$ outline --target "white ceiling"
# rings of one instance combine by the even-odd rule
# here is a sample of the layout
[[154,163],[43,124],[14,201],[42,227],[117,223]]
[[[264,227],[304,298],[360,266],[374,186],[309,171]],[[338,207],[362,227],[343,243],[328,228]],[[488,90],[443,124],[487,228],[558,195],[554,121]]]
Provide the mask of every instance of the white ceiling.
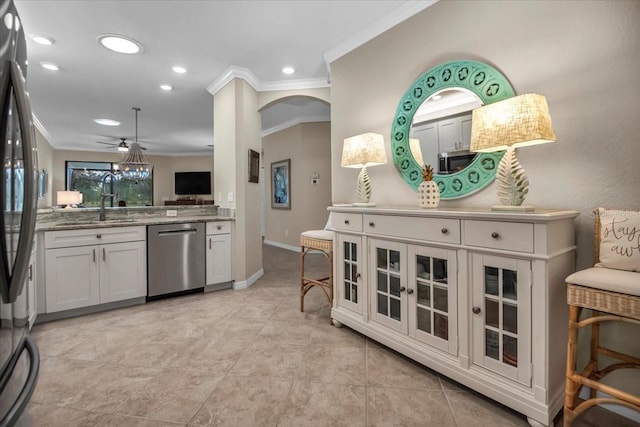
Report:
[[[329,74],[324,58],[333,59],[434,2],[393,0],[239,1],[71,0],[14,0],[27,35],[42,34],[55,38],[53,46],[42,46],[28,39],[28,85],[34,114],[49,141],[55,148],[103,151],[114,150],[94,141],[117,141],[122,137],[135,139],[134,106],[141,108],[138,118],[138,139],[154,154],[206,153],[213,142],[213,97],[206,89],[232,67],[248,69],[262,86],[287,85],[316,87],[328,84]],[[263,114],[263,134],[301,121],[329,119],[329,106],[319,103],[294,99],[272,107]],[[101,33],[115,33],[128,36],[140,42],[144,48],[143,54],[127,55],[111,52],[98,44],[96,38]],[[107,127],[93,123],[94,118],[110,118],[122,122],[120,127]],[[40,68],[40,62],[53,62],[61,68],[57,73]],[[175,64],[186,66],[188,72],[179,76],[170,69]],[[295,67],[296,73],[287,77],[280,70],[286,65]],[[158,88],[161,83],[171,84],[175,90],[166,93]]]

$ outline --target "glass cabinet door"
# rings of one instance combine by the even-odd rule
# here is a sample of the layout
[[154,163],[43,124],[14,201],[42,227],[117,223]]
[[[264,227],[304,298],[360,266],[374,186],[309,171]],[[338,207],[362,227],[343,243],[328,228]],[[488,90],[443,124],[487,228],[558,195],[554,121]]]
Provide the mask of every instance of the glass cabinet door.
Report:
[[337,239],[338,251],[338,256],[336,260],[338,273],[336,275],[335,286],[338,305],[348,308],[358,313],[363,313],[363,302],[365,298],[362,287],[363,282],[360,271],[362,263],[361,248],[361,238],[359,237],[339,234]]
[[531,266],[529,261],[473,254],[473,299],[472,316],[474,327],[473,343],[474,362],[529,386],[531,374],[531,327],[530,300]]
[[411,245],[408,249],[408,281],[409,331],[410,335],[422,341],[457,355],[457,280],[456,255],[455,251]]
[[379,322],[393,328],[406,333],[408,325],[406,307],[407,303],[406,270],[404,250],[407,248],[402,244],[372,239],[369,246],[371,267],[370,268],[370,276],[373,318]]

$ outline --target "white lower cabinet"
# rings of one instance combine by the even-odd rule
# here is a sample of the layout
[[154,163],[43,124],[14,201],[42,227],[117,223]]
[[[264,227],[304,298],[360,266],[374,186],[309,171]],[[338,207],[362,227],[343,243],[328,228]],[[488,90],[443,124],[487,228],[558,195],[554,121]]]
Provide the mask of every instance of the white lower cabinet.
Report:
[[100,302],[105,303],[146,296],[147,291],[146,274],[146,241],[103,245],[99,247],[101,257],[99,265]]
[[531,263],[526,260],[493,256],[474,252],[471,256],[473,296],[472,317],[473,331],[472,335],[473,363],[493,371],[527,386],[531,385],[531,292]]
[[362,314],[366,295],[363,285],[360,260],[362,260],[362,240],[360,237],[343,234],[338,234],[334,260],[337,267],[337,272],[334,280],[336,284],[335,286],[334,299],[339,306],[355,313]]
[[37,317],[37,269],[37,248],[34,242],[30,256],[27,280],[28,303],[29,327],[30,328],[34,325]]
[[575,243],[574,220],[578,212],[570,210],[512,214],[478,210],[437,210],[331,207],[335,234],[334,244],[334,301],[331,315],[337,325],[343,324],[527,416],[532,425],[550,425],[563,404],[567,314],[565,278],[575,270]]
[[[45,233],[45,274],[46,312],[50,313],[146,296],[146,279],[147,275],[146,256],[146,227],[116,227],[112,229],[102,229],[55,231]],[[88,244],[107,240],[108,244]],[[73,245],[78,242],[84,245],[80,246]]]
[[231,269],[231,225],[229,221],[221,221],[207,223],[206,228],[207,232],[206,241],[206,285],[228,282],[232,280]]

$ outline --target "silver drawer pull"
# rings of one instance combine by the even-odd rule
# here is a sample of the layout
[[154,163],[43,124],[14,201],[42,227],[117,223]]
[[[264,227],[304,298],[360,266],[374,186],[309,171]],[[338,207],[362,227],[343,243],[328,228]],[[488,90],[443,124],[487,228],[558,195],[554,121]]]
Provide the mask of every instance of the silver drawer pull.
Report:
[[210,237],[209,242],[209,248],[211,251],[212,247],[212,240]]
[[347,225],[350,223],[349,220],[344,220],[344,224],[348,224]]
[[103,261],[107,262],[106,261],[106,252],[105,248],[102,248],[103,256]]
[[101,234],[97,234],[96,237],[97,239],[101,239],[102,237],[102,235]]
[[371,227],[375,227],[375,223],[373,222],[369,222],[368,226],[369,225]]
[[448,234],[448,232],[449,232],[447,228],[442,228],[441,231],[442,234]]
[[496,232],[492,232],[491,235],[492,238],[494,239],[498,239],[500,236],[500,234]]
[[480,314],[481,310],[481,308],[477,306],[475,306],[472,308],[472,312],[475,314]]
[[221,230],[223,228],[221,226],[217,226],[217,230]]
[[93,251],[93,261],[95,264],[96,260],[96,251],[95,249],[91,250]]

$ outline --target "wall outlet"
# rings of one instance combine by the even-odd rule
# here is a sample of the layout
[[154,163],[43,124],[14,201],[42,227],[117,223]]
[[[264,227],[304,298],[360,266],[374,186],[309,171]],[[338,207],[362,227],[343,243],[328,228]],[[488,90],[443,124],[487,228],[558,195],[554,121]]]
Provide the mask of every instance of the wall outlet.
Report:
[[228,195],[228,202],[233,202],[234,200],[234,194],[233,192],[229,192]]
[[169,217],[177,217],[177,210],[167,210],[166,212],[166,216]]
[[289,233],[287,229],[285,229],[285,236],[288,236]]

